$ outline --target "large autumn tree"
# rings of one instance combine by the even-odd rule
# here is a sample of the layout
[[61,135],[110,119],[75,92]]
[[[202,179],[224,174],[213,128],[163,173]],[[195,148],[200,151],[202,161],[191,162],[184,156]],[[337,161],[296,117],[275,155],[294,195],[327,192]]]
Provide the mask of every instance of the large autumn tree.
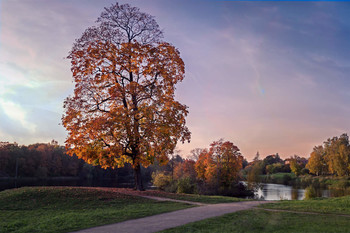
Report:
[[140,165],[147,166],[157,160],[163,163],[168,161],[167,155],[172,153],[178,141],[184,142],[190,140],[190,133],[185,124],[185,118],[188,113],[187,107],[175,100],[175,85],[184,79],[184,64],[177,49],[170,44],[162,41],[162,32],[153,17],[128,4],[120,5],[116,3],[105,9],[97,21],[97,25],[89,28],[76,40],[68,57],[71,61],[71,68],[75,84],[74,95],[67,98],[64,103],[65,113],[62,118],[63,124],[69,133],[66,142],[66,146],[70,155],[76,155],[91,164],[100,165],[105,168],[110,167],[120,167],[127,163],[131,163],[133,167],[135,176],[135,187],[139,190],[143,190],[141,176]]

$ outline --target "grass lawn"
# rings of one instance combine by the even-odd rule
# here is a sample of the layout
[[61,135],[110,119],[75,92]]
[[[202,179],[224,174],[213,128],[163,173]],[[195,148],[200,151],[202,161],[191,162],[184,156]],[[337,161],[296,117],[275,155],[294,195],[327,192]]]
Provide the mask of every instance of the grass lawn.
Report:
[[51,187],[37,187],[33,188],[23,188],[4,191],[0,192],[0,233],[15,232],[68,232],[89,227],[124,221],[130,219],[138,218],[162,213],[191,207],[191,205],[181,203],[169,202],[159,202],[139,197],[135,197],[106,190],[101,190],[85,188]]
[[257,209],[242,211],[185,225],[180,227],[175,228],[164,231],[168,233],[171,232],[250,232],[299,232],[315,233],[328,232],[350,232],[350,217],[335,215],[338,214],[345,214],[350,215],[350,195],[345,197],[322,199],[317,199],[301,201],[281,201],[274,203],[270,203],[258,206],[262,208],[279,209],[294,211],[314,212],[327,214],[328,215],[316,214],[310,214],[283,212],[276,212],[266,211],[262,209]]
[[262,177],[266,177],[267,176],[277,179],[283,179],[284,176],[291,176],[289,177],[294,178],[296,177],[294,173],[272,173],[274,174],[266,175],[262,175]]
[[237,232],[244,233],[248,232],[251,233],[269,233],[274,232],[285,233],[292,232],[303,233],[301,232],[310,233],[341,232],[349,232],[350,226],[350,218],[348,217],[317,215],[311,215],[280,212],[272,212],[261,210],[247,210],[229,214],[227,214],[221,217],[217,217],[189,224],[179,227],[163,231],[167,233],[174,232],[182,233],[185,232],[202,232],[239,233]]
[[[280,201],[275,203],[271,203],[265,204],[259,207],[265,208],[276,209],[291,210],[309,212],[325,213],[340,214],[346,214],[350,215],[350,196],[343,196],[345,197],[329,198],[317,198],[309,200],[295,201]],[[349,220],[350,222],[350,217]]]
[[261,180],[261,182],[266,183],[284,184],[286,185],[290,183],[293,179],[294,181],[296,177],[295,174],[291,173],[273,173],[275,174],[266,175],[262,175],[260,176]]
[[147,195],[149,195],[163,197],[180,200],[190,201],[194,202],[198,202],[208,204],[227,203],[231,202],[248,201],[252,201],[248,199],[247,199],[231,197],[227,196],[212,196],[206,195],[186,194],[179,194],[163,192],[155,191],[147,191]]

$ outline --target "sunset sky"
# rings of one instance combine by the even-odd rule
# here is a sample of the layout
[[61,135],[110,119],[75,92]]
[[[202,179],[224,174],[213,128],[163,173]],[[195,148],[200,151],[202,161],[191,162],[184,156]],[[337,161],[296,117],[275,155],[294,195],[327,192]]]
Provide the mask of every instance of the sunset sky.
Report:
[[[252,2],[189,0],[144,0],[134,1],[118,1],[131,4],[154,16],[164,33],[165,39],[179,49],[186,66],[186,78],[177,87],[176,98],[189,107],[188,126],[192,134],[191,144],[178,145],[182,155],[187,155],[191,149],[208,147],[211,142],[223,138],[231,141],[240,148],[243,155],[250,161],[259,150],[261,157],[278,152],[283,159],[295,154],[308,157],[313,147],[320,144],[328,138],[350,132],[350,2]],[[73,86],[69,60],[65,59],[75,39],[79,38],[86,28],[93,25],[103,9],[116,1],[106,0],[0,0],[0,140],[28,144],[56,140],[63,145],[66,137],[65,129],[60,125],[64,99],[73,92]]]

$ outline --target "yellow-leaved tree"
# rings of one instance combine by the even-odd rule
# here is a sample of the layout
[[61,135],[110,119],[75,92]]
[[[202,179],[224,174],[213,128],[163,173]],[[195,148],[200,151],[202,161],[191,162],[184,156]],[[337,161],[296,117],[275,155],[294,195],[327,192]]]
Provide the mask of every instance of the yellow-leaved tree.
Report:
[[100,165],[105,168],[110,167],[120,167],[127,163],[131,163],[134,169],[136,189],[143,190],[140,165],[147,166],[157,160],[162,164],[168,161],[167,155],[172,153],[178,141],[184,142],[190,140],[190,133],[185,124],[185,119],[188,113],[187,107],[175,100],[175,85],[184,79],[184,64],[177,49],[172,45],[161,40],[162,33],[153,17],[128,4],[120,5],[116,3],[103,11],[97,21],[97,25],[87,29],[75,43],[68,57],[71,61],[71,68],[75,84],[74,94],[66,99],[64,103],[65,113],[62,118],[63,125],[69,133],[66,142],[66,147],[70,155],[76,155],[91,164]]
[[314,174],[318,176],[320,175],[324,175],[328,173],[328,169],[327,165],[326,160],[324,149],[322,145],[318,146],[316,146],[314,147],[312,153],[311,151],[310,157],[306,166],[307,169],[309,169],[310,173]]

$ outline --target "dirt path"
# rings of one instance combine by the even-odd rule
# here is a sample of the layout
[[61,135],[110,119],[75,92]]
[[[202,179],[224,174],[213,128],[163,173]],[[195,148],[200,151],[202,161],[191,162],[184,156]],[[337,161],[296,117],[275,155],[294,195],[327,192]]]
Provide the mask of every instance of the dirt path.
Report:
[[[245,202],[241,202],[227,203],[203,205],[201,202],[201,206],[191,208],[142,218],[131,220],[126,221],[118,223],[96,227],[78,231],[80,233],[141,233],[148,233],[155,232],[183,225],[189,223],[194,222],[213,217],[220,216],[225,214],[248,209],[255,207],[263,203],[271,203],[268,201],[249,201]],[[160,201],[174,201],[173,199],[153,197],[146,197],[149,198],[156,199]]]

